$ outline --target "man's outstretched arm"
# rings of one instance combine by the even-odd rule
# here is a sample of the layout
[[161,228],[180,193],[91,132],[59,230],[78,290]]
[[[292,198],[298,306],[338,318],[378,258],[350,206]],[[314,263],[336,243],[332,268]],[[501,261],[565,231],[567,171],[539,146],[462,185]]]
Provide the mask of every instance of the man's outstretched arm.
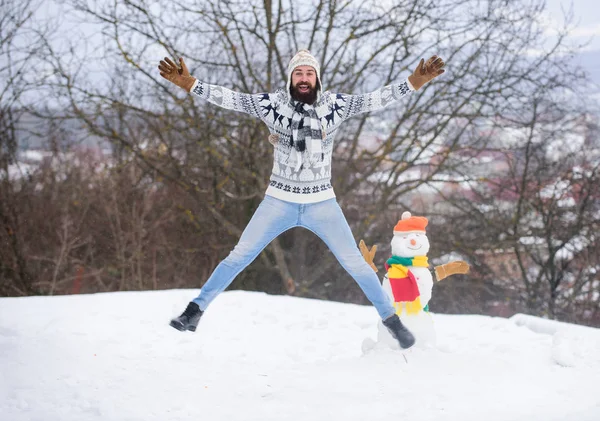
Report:
[[412,91],[418,90],[427,83],[445,72],[443,68],[445,64],[441,58],[434,55],[426,62],[422,58],[412,74],[403,82],[386,86],[370,93],[357,95],[339,94],[335,94],[333,99],[338,107],[343,109],[343,118],[345,119],[360,113],[374,111],[381,109],[397,101]]
[[204,83],[191,76],[183,58],[179,58],[180,66],[178,66],[166,56],[159,64],[158,68],[162,77],[185,90],[198,96],[214,104],[230,110],[244,112],[264,120],[270,109],[270,96],[267,94],[247,94],[236,92],[221,86]]

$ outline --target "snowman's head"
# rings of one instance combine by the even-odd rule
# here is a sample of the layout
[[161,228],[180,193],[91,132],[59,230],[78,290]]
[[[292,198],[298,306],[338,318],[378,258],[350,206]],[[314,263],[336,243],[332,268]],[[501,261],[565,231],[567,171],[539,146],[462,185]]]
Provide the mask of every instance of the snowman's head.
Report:
[[407,257],[424,256],[428,253],[430,246],[428,238],[425,229],[428,222],[427,218],[421,217],[411,216],[410,212],[404,212],[401,219],[394,228],[394,236],[391,242],[392,255],[400,257]]

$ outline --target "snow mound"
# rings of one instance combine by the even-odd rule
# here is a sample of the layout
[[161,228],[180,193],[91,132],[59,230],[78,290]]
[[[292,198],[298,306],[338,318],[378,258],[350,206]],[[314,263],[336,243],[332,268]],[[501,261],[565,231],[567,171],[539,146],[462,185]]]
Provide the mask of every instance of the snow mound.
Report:
[[505,319],[482,316],[435,315],[437,346],[399,351],[377,341],[377,312],[371,307],[239,291],[225,292],[212,304],[201,321],[197,333],[179,332],[168,326],[169,319],[179,314],[198,291],[130,292],[54,297],[0,298],[0,419],[10,421],[136,421],[233,420],[346,421],[393,418],[444,421],[529,421],[533,419],[593,421],[600,419],[600,400],[597,390],[600,367],[597,329],[564,326],[529,317]]
[[566,367],[573,367],[578,365],[590,367],[594,366],[598,367],[600,361],[594,357],[600,351],[600,330],[593,328],[540,318],[523,314],[518,314],[510,318],[516,325],[525,327],[536,333],[550,335],[552,338],[552,357],[556,364]]

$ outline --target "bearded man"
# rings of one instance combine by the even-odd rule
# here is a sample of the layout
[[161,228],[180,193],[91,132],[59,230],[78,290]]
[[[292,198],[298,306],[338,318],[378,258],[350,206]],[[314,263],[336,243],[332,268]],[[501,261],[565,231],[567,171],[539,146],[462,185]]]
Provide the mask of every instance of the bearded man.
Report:
[[308,50],[300,50],[288,63],[286,89],[272,93],[250,94],[235,92],[223,87],[202,82],[191,76],[183,59],[179,59],[179,66],[168,58],[160,61],[158,68],[162,77],[187,91],[223,108],[247,113],[264,121],[271,134],[268,139],[274,144],[274,163],[269,185],[262,201],[232,251],[216,268],[201,289],[199,295],[191,301],[180,316],[171,320],[170,325],[181,331],[195,331],[201,317],[215,297],[225,289],[243,269],[247,267],[274,238],[294,227],[303,227],[313,232],[324,241],[340,263],[358,284],[378,312],[384,324],[404,349],[411,347],[415,341],[414,337],[402,323],[375,273],[363,258],[344,215],[336,200],[331,181],[332,155],[335,135],[342,122],[356,114],[382,109],[421,87],[444,72],[444,61],[435,55],[426,62],[422,59],[412,74],[404,81],[386,86],[368,94],[354,95],[322,92],[320,64]]

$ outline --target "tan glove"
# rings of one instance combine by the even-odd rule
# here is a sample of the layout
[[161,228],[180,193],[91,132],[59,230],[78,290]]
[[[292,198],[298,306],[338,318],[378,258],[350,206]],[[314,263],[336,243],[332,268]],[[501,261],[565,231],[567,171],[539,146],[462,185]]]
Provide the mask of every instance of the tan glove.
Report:
[[195,78],[191,76],[183,58],[179,58],[181,68],[179,67],[172,61],[166,57],[162,60],[161,60],[158,67],[161,76],[171,82],[180,87],[189,93],[196,80]]
[[438,282],[453,274],[465,274],[469,272],[470,268],[469,264],[463,261],[455,261],[446,264],[434,267],[436,278]]
[[435,55],[428,59],[427,63],[424,63],[424,59],[421,59],[414,71],[408,78],[412,86],[417,90],[427,83],[445,72],[443,68],[445,64],[442,58]]
[[374,258],[377,248],[376,244],[369,250],[364,241],[360,239],[359,246],[360,250],[365,260],[371,267],[375,272],[378,272],[378,268],[375,266],[373,262]]

